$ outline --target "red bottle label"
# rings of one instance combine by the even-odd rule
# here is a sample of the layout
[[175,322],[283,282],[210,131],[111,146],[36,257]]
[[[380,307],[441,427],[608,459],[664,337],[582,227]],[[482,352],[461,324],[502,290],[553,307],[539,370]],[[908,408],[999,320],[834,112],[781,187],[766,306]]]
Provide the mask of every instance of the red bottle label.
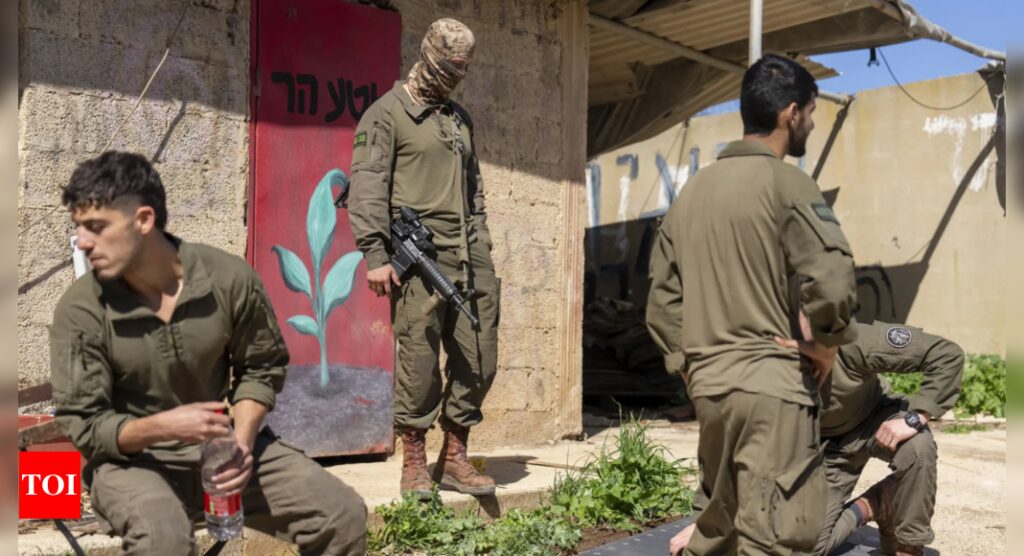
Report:
[[236,494],[229,496],[221,496],[211,495],[204,492],[204,505],[206,513],[219,517],[228,517],[237,513],[241,508],[241,498],[240,494]]

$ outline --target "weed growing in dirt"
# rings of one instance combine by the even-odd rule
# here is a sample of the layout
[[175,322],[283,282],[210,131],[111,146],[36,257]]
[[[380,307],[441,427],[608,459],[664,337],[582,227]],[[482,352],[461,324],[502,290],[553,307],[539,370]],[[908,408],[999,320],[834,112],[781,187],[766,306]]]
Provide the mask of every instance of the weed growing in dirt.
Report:
[[582,528],[601,526],[636,532],[654,521],[689,513],[694,493],[681,482],[690,470],[677,461],[670,461],[665,447],[654,443],[649,437],[647,427],[632,419],[622,425],[613,450],[605,448],[579,471],[559,477],[549,496],[550,505],[532,511],[512,510],[491,523],[473,515],[459,515],[442,504],[436,489],[428,501],[420,501],[410,494],[401,500],[375,508],[384,521],[383,527],[369,532],[370,554],[386,556],[415,553],[441,556],[562,556],[573,553],[582,536]]
[[441,553],[433,550],[456,544],[474,530],[478,529],[484,524],[480,518],[473,516],[456,516],[453,510],[442,505],[436,486],[432,496],[428,501],[421,501],[411,494],[407,494],[402,500],[376,507],[376,512],[384,520],[384,525],[379,529],[370,531],[368,542],[371,550],[380,554],[403,554],[412,550],[424,551],[430,554]]
[[679,461],[669,461],[666,448],[650,441],[647,427],[632,419],[622,425],[614,450],[603,450],[578,473],[569,472],[557,481],[552,493],[552,513],[563,516],[585,527],[608,526],[627,531],[638,531],[646,524],[658,519],[687,514],[691,509],[693,492],[682,483],[682,477],[691,471]]
[[428,501],[420,501],[411,495],[390,504],[378,507],[376,511],[383,518],[384,526],[377,530],[370,531],[369,542],[371,554],[384,555],[398,555],[413,552],[435,556],[560,556],[571,553],[581,537],[581,530],[564,519],[552,519],[545,508],[531,511],[512,510],[490,524],[475,515],[456,515],[452,509],[443,506],[436,489]]

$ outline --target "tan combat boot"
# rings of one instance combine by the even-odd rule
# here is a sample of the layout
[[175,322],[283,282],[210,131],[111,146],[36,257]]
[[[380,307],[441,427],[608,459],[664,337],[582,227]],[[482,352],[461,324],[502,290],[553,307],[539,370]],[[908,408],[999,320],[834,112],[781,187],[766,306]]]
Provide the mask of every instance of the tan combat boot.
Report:
[[476,496],[492,495],[495,491],[495,484],[492,478],[478,473],[467,457],[468,428],[459,426],[442,419],[442,428],[445,432],[444,442],[433,475],[433,479],[442,484],[454,488],[459,492]]
[[419,498],[425,500],[432,496],[433,484],[427,472],[425,436],[426,430],[406,428],[399,430],[403,445],[403,462],[400,486],[400,493],[403,497],[407,492],[411,492]]
[[[875,521],[879,532],[880,548],[883,554],[889,555],[898,554],[897,543],[895,536],[895,518],[893,506],[893,498],[898,481],[894,475],[890,475],[865,491],[855,502],[861,509],[864,516],[864,523]],[[920,553],[910,552],[909,554],[915,555]]]

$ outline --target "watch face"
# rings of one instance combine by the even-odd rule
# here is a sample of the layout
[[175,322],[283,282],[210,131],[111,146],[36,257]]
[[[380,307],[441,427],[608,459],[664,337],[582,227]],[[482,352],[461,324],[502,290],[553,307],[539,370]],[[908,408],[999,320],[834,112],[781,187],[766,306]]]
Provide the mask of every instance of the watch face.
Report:
[[917,429],[920,425],[920,418],[918,414],[914,412],[908,412],[905,416],[905,421],[907,425]]

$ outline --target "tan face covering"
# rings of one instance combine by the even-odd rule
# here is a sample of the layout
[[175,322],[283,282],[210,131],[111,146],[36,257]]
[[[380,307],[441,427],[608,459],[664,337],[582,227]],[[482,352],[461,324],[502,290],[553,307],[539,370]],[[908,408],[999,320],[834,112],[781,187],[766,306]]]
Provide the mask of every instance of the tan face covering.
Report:
[[407,77],[407,83],[410,94],[417,103],[428,105],[440,104],[445,101],[466,74],[465,68],[471,60],[475,44],[475,39],[470,29],[457,20],[446,18],[431,23],[421,44],[420,60],[413,66]]

